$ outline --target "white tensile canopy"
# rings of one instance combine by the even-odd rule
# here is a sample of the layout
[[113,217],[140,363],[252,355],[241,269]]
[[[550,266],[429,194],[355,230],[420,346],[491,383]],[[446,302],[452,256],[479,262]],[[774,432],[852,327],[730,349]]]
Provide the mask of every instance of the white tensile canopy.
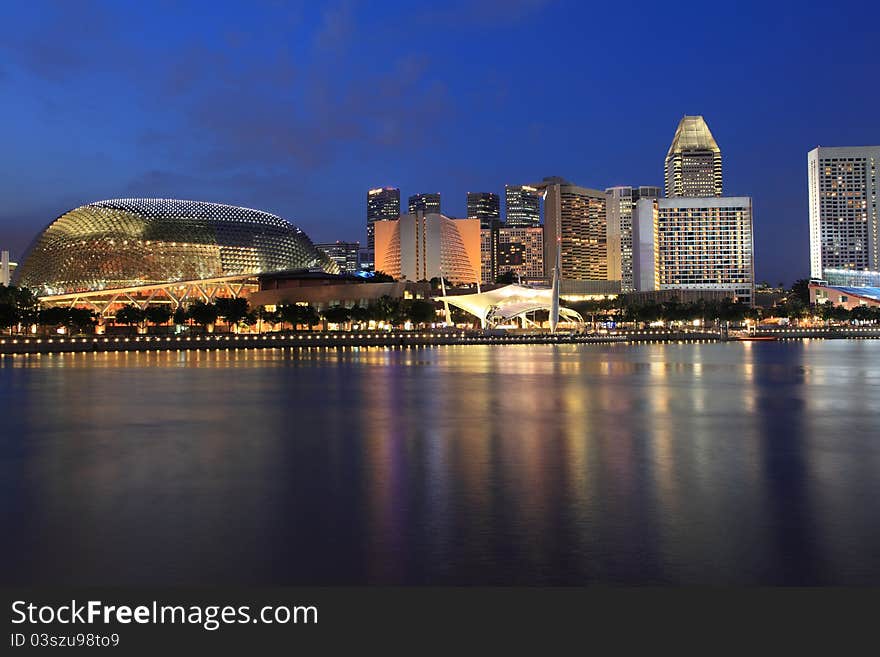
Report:
[[[536,288],[513,284],[500,288],[474,294],[434,297],[438,300],[461,309],[479,318],[483,326],[492,326],[508,323],[523,318],[535,311],[553,311],[553,288]],[[575,311],[559,306],[559,314],[562,319],[582,325],[584,321],[581,315]]]

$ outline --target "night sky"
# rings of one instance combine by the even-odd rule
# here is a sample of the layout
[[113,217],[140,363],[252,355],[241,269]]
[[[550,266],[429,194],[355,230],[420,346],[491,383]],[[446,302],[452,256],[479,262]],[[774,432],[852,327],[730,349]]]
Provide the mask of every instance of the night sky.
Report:
[[0,126],[4,165],[0,183],[0,244],[18,258],[39,229],[66,210],[96,200],[126,196],[174,197],[232,203],[272,211],[298,224],[316,241],[365,240],[365,195],[370,186],[399,185],[403,199],[416,192],[442,192],[444,213],[463,217],[468,190],[503,192],[503,186],[558,175],[585,186],[662,185],[663,159],[680,117],[703,113],[723,152],[725,194],[754,196],[757,281],[786,282],[808,275],[806,152],[816,146],[880,144],[880,64],[880,2],[823,3],[731,2],[607,2],[496,0],[436,2],[72,2],[6,2],[0,22]]

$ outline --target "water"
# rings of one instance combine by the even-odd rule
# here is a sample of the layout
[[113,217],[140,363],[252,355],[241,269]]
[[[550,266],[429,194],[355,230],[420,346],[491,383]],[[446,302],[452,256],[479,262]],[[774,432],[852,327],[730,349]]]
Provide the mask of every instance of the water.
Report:
[[0,511],[2,584],[592,584],[880,584],[880,417],[880,341],[808,341],[804,342],[719,344],[458,346],[420,349],[274,350],[16,356],[0,358]]

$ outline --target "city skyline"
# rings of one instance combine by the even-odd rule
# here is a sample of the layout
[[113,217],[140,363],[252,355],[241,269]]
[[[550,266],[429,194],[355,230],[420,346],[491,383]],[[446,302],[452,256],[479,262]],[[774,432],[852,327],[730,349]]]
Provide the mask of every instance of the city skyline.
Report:
[[[121,197],[189,198],[260,208],[292,219],[318,242],[364,240],[363,191],[387,183],[408,191],[441,190],[446,214],[466,217],[465,193],[476,188],[502,194],[505,184],[525,184],[553,174],[596,189],[634,184],[663,186],[663,160],[674,125],[685,115],[704,115],[724,153],[724,194],[753,197],[757,280],[790,282],[809,275],[809,227],[805,155],[818,145],[859,146],[877,143],[873,113],[880,91],[863,83],[863,66],[841,66],[842,62],[870,61],[872,19],[880,10],[864,2],[859,23],[846,33],[823,30],[835,17],[831,7],[788,8],[750,4],[671,13],[644,3],[629,7],[654,28],[630,50],[620,54],[614,34],[601,34],[587,46],[574,37],[579,19],[609,20],[618,10],[601,10],[598,16],[574,2],[523,2],[504,10],[486,0],[470,7],[488,31],[472,44],[472,28],[428,4],[367,6],[341,3],[310,13],[304,7],[228,6],[210,17],[185,6],[157,10],[132,3],[82,3],[75,12],[63,3],[13,6],[0,48],[4,54],[0,85],[17,101],[3,106],[8,159],[15,164],[0,183],[5,202],[0,215],[1,246],[17,261],[36,234],[63,212],[98,199]],[[681,44],[680,57],[691,62],[691,83],[667,85],[641,61],[661,47],[669,30],[694,29],[700,38]],[[442,60],[420,44],[399,45],[377,35],[427,23],[469,44]],[[837,104],[832,95],[811,93],[814,80],[858,85],[860,102]],[[560,102],[548,106],[519,76],[561,89]],[[145,31],[156,37],[139,49],[115,48]],[[460,155],[479,134],[481,158],[465,161]],[[576,90],[563,84],[572,70],[586,79]],[[593,102],[590,90],[602,87],[614,103]],[[736,37],[747,26],[752,37],[747,50]],[[432,154],[412,167],[412,152],[421,149]],[[747,81],[757,94],[728,93]],[[69,39],[67,33],[88,30],[90,40]],[[411,107],[401,100],[416,97],[429,100]],[[543,45],[538,36],[552,32],[558,37]],[[696,56],[711,47],[713,58]]]

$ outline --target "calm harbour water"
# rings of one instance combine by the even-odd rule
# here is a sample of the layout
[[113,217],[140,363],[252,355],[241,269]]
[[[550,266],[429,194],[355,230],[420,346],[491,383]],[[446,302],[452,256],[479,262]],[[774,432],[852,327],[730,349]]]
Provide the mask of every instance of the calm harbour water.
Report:
[[776,343],[541,346],[461,346],[419,349],[277,350],[91,354],[0,357],[0,491],[2,584],[578,584],[880,584],[880,341],[809,341]]

